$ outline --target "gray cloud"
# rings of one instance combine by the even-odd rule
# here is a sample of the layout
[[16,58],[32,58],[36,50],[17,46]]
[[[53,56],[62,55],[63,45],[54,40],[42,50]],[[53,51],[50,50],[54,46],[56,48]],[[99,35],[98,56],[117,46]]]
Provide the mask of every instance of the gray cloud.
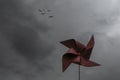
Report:
[[0,3],[0,43],[0,77],[1,75],[0,79],[5,80],[17,80],[15,79],[22,80],[27,79],[32,80],[36,77],[35,76],[39,74],[40,77],[42,72],[43,73],[47,70],[51,70],[52,68],[50,64],[48,63],[45,62],[50,62],[46,60],[46,57],[50,55],[52,52],[54,48],[54,46],[50,44],[51,43],[45,41],[44,37],[40,37],[43,35],[50,29],[48,25],[37,20],[35,16],[31,6],[30,6],[23,2],[25,1],[20,1],[10,0],[12,1],[6,0],[7,1],[1,0]]

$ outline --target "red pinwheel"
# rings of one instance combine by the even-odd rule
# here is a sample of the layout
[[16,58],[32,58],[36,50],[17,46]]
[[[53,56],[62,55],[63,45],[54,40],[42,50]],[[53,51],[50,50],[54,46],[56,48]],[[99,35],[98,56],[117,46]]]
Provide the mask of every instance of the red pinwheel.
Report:
[[69,48],[69,50],[63,55],[62,62],[62,66],[63,70],[62,68],[63,72],[68,68],[68,66],[72,63],[73,63],[87,67],[99,66],[101,65],[96,63],[92,61],[90,61],[90,59],[91,53],[95,43],[94,38],[94,37],[93,35],[86,46],[77,41],[73,39],[70,39],[65,41],[59,42]]

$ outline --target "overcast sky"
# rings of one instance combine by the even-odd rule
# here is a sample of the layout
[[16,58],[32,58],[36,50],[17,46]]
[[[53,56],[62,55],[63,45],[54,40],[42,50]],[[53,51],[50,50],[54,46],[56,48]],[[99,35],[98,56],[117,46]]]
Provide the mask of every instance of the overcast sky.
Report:
[[[89,79],[94,80],[119,80],[120,78],[119,73],[120,75],[120,71],[119,69],[120,65],[119,60],[120,62],[120,5],[119,7],[120,1],[118,0],[62,0],[8,0],[0,0],[0,80],[67,80],[65,79],[72,80],[78,80],[78,65],[73,64],[62,74],[62,61],[61,63],[62,55],[66,52],[67,48],[59,43],[59,42],[64,40],[73,38],[86,44],[90,38],[93,33],[95,37],[95,44],[91,58],[92,60],[102,65],[99,67],[90,67],[92,68],[81,67],[81,80],[85,80]],[[53,11],[45,15],[40,15],[38,9],[49,9]],[[49,18],[52,14],[53,18]]]

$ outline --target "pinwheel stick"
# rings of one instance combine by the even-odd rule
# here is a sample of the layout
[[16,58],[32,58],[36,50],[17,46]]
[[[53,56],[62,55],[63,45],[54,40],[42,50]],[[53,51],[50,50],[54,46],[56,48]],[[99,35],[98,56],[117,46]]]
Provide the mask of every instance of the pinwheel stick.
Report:
[[78,65],[78,80],[80,80],[80,65]]
[[[78,80],[80,80],[80,64],[78,66]],[[80,59],[80,63],[81,63],[81,57]]]

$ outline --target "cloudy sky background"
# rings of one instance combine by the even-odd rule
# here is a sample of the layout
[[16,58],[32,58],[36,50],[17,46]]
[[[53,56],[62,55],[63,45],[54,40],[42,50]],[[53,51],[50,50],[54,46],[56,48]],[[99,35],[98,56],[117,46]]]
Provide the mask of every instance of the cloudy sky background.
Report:
[[[120,35],[120,5],[119,7],[120,1],[118,0],[62,0],[19,0],[21,1],[15,0],[0,0],[0,79],[3,80],[67,80],[65,79],[72,80],[78,80],[78,66],[73,64],[63,73],[61,69],[61,58],[67,49],[67,48],[60,44],[59,42],[64,40],[74,38],[86,44],[92,34],[94,34],[96,43],[92,53],[91,60],[96,61],[103,66],[97,67],[88,68],[84,67],[81,67],[81,80],[85,80],[89,79],[94,80],[119,80],[120,78],[119,73],[120,75],[120,71],[119,69],[120,65],[119,60],[120,62],[120,43],[119,39]],[[49,9],[53,11],[45,16],[41,16],[38,10],[43,8]],[[53,18],[48,18],[49,15],[53,15]]]

